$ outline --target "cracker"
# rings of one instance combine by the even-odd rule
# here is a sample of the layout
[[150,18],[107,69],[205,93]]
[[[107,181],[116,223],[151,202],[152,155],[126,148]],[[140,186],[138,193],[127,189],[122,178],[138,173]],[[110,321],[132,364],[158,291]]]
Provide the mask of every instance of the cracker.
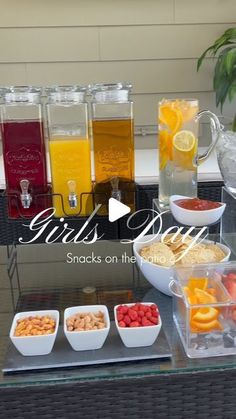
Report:
[[175,263],[175,257],[173,253],[166,244],[159,242],[155,243],[154,243],[149,246],[142,248],[140,252],[141,257],[142,257],[149,262],[162,266],[169,267],[173,266]]
[[214,252],[215,256],[216,263],[217,262],[218,262],[222,261],[225,257],[226,256],[222,249],[218,246],[215,244],[211,244],[207,246],[209,247],[208,248],[212,250]]

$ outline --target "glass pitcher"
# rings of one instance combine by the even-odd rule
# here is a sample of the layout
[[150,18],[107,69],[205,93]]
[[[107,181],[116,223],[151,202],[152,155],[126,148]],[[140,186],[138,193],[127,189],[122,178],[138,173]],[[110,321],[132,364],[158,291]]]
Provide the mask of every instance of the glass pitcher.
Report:
[[234,197],[236,200],[236,132],[231,131],[229,130],[225,130],[222,124],[222,129],[216,149],[219,168],[226,188]]
[[[218,139],[220,130],[220,123],[217,117],[211,112],[207,110],[199,111],[198,99],[168,99],[160,102],[158,111],[159,133],[159,205],[164,208],[169,206],[169,199],[171,195],[181,195],[189,197],[197,197],[197,166],[206,160],[213,149]],[[210,118],[212,131],[212,141],[206,153],[202,156],[198,156],[198,140],[199,120],[204,114]]]
[[1,129],[4,166],[6,182],[6,188],[8,199],[9,216],[12,218],[25,217],[31,217],[50,206],[49,198],[44,194],[48,194],[44,130],[42,116],[41,89],[34,87],[24,86],[22,87],[6,87],[1,90],[1,103],[0,107],[1,121]]
[[[90,92],[92,95],[92,100],[91,104],[92,110],[92,130],[94,150],[95,182],[96,202],[107,204],[108,198],[112,197],[126,204],[134,210],[134,133],[133,110],[133,103],[130,99],[131,84],[127,83],[113,83],[111,84],[96,84],[90,87]],[[103,212],[105,207],[102,206]]]
[[93,206],[92,193],[91,164],[90,143],[88,133],[88,106],[85,100],[86,88],[78,86],[57,86],[55,87],[46,89],[47,97],[46,109],[48,125],[49,146],[51,169],[51,177],[53,193],[53,205],[56,210],[55,216],[59,217],[67,215],[76,215],[78,214],[83,216],[91,214]]

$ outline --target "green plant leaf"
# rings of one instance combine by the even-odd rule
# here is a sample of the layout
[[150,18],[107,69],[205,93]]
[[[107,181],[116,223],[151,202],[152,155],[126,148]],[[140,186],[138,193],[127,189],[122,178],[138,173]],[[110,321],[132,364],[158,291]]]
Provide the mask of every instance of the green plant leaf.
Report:
[[234,68],[235,68],[236,64],[236,46],[235,48],[228,51],[225,57],[225,63],[226,71],[229,77],[231,76]]
[[225,35],[226,35],[228,39],[236,39],[236,28],[230,28],[226,30],[224,34]]
[[216,106],[218,106],[220,105],[222,111],[223,106],[227,96],[229,88],[231,84],[231,82],[226,78],[222,78],[222,80],[217,89],[216,90]]
[[236,76],[235,79],[229,88],[228,97],[230,102],[232,102],[233,98],[236,94]]
[[214,56],[215,56],[219,49],[223,46],[234,43],[234,38],[236,41],[236,28],[230,28],[224,32],[212,45],[205,50],[198,60],[197,65],[197,71],[198,71],[202,63],[202,62],[208,53],[209,53]]
[[212,50],[213,46],[210,46],[200,57],[197,62],[197,71],[198,71],[202,63],[208,52]]
[[227,97],[232,101],[236,94],[236,28],[229,28],[209,47],[205,50],[198,60],[197,65],[197,69],[198,71],[203,61],[207,56],[217,57],[219,51],[219,55],[215,65],[215,67],[213,82],[213,87],[216,94],[216,105],[221,107],[221,111]]

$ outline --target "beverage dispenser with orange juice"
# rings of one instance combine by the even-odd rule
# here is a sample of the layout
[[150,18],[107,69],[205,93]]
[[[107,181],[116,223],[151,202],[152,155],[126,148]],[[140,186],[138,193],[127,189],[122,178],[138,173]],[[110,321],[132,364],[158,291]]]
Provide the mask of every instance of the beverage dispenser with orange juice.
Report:
[[91,214],[93,209],[91,171],[91,166],[90,143],[88,133],[88,107],[85,101],[86,88],[75,86],[57,86],[46,90],[48,98],[47,99],[46,109],[48,125],[49,146],[53,196],[53,205],[56,210],[55,217],[79,215],[84,216]]
[[106,214],[106,206],[110,197],[114,198],[129,206],[133,211],[135,202],[134,163],[134,134],[133,111],[133,103],[130,99],[131,84],[127,83],[112,83],[110,84],[97,84],[90,86],[90,91],[92,95],[91,110],[92,108],[92,129],[94,152],[95,180],[95,196],[96,202],[104,204],[100,211],[100,214]]

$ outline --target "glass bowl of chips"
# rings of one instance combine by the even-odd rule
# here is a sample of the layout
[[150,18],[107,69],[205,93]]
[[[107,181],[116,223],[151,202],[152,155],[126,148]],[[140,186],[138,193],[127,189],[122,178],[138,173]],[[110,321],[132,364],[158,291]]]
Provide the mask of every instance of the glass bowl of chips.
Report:
[[144,276],[154,287],[168,296],[172,296],[168,285],[173,277],[175,267],[211,263],[216,263],[228,261],[231,253],[230,249],[225,245],[208,240],[204,240],[193,245],[194,238],[189,236],[185,237],[180,234],[177,236],[173,234],[168,234],[162,237],[155,234],[151,234],[138,239],[133,245],[133,251],[138,266]]

